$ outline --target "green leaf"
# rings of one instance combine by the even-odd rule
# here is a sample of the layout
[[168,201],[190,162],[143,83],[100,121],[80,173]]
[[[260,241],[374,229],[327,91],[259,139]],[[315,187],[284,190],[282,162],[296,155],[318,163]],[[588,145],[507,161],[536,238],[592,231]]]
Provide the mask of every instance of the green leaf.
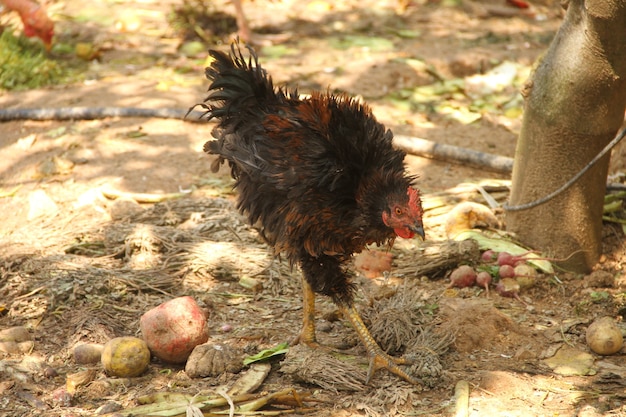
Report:
[[47,136],[51,138],[58,138],[64,135],[67,131],[67,127],[65,126],[61,126],[50,130],[46,132],[46,136]]
[[299,52],[298,51],[285,45],[273,45],[269,46],[263,46],[262,51],[263,56],[272,59],[278,59],[284,56],[295,55]]
[[459,106],[454,106],[446,104],[443,104],[437,107],[438,112],[445,115],[449,118],[458,122],[465,125],[473,123],[481,119],[482,115],[479,113],[470,111],[468,108]]
[[284,342],[272,348],[263,350],[256,354],[245,358],[244,357],[243,364],[247,365],[255,362],[264,360],[274,356],[279,355],[286,354],[289,349],[288,343]]
[[421,36],[421,32],[417,30],[405,29],[399,29],[394,31],[396,35],[402,38],[411,39],[417,38]]
[[0,188],[0,198],[13,197],[21,187],[21,185],[18,185],[11,190],[7,190]]
[[595,303],[599,303],[603,301],[605,301],[609,299],[610,295],[608,292],[604,291],[594,291],[590,293],[591,302]]
[[352,48],[366,48],[374,52],[381,52],[393,50],[394,46],[393,42],[388,39],[380,37],[372,36],[346,35],[347,36],[335,37],[331,37],[328,41],[331,48],[342,50],[346,50]]

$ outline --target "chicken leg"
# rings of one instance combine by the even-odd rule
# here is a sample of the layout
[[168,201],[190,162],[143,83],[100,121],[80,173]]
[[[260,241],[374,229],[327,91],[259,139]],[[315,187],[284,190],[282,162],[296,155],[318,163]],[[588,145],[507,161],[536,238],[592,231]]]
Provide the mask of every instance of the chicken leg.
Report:
[[367,385],[376,371],[382,368],[386,369],[403,379],[412,384],[419,385],[418,381],[403,370],[398,365],[409,364],[412,362],[406,358],[395,358],[385,353],[373,338],[362,320],[354,305],[348,305],[350,306],[340,307],[343,314],[348,318],[362,343],[365,345],[370,361],[366,381]]
[[[366,382],[367,385],[376,371],[382,368],[387,369],[401,378],[413,384],[420,384],[417,380],[401,369],[398,365],[407,364],[411,362],[404,358],[394,358],[384,352],[372,337],[353,304],[348,306],[340,308],[345,317],[350,321],[356,332],[359,338],[366,348],[370,359]],[[302,279],[303,297],[303,324],[301,332],[296,341],[305,344],[313,348],[329,349],[317,342],[315,334],[315,293],[305,278]]]
[[296,341],[300,342],[314,348],[319,348],[320,346],[316,340],[315,331],[315,294],[312,288],[304,277],[302,279],[303,301],[303,323],[301,332]]

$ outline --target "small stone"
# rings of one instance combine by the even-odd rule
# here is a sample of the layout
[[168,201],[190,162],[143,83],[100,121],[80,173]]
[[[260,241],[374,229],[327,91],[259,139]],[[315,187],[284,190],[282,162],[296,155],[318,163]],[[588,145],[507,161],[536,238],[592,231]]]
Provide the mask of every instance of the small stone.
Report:
[[615,276],[611,273],[606,271],[600,270],[596,270],[591,273],[584,278],[584,287],[609,288],[614,287],[615,283]]
[[114,412],[119,411],[123,408],[119,403],[112,401],[108,401],[108,402],[104,404],[96,409],[96,414],[99,415],[114,413]]
[[100,344],[90,343],[83,343],[75,346],[73,350],[73,354],[74,362],[81,365],[92,364],[100,362],[102,353],[104,346]]
[[47,195],[45,191],[41,190],[37,190],[29,194],[29,209],[27,217],[28,220],[32,220],[44,216],[51,216],[57,213],[58,207],[56,203]]
[[32,337],[28,329],[28,328],[21,326],[17,326],[6,329],[0,331],[0,342],[10,341],[19,343],[20,342],[31,341]]
[[20,349],[17,342],[11,341],[0,341],[0,352],[2,352],[8,354],[17,354],[21,353]]
[[115,221],[123,220],[137,215],[144,211],[144,210],[139,203],[132,199],[126,199],[122,198],[114,201],[109,210],[109,214],[114,222]]
[[53,404],[57,407],[70,407],[72,404],[73,395],[69,393],[65,387],[55,389],[52,394],[52,400]]
[[54,378],[58,376],[58,373],[55,368],[52,367],[48,365],[45,365],[43,369],[42,374],[44,377],[49,379]]

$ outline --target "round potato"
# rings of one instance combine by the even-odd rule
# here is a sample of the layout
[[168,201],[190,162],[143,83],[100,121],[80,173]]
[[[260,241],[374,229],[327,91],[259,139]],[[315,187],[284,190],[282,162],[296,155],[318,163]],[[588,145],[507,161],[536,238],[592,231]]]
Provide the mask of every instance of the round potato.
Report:
[[141,339],[134,337],[120,337],[112,339],[106,343],[102,352],[101,362],[108,375],[122,377],[135,377],[140,375],[146,371],[150,362],[150,352],[146,343]]
[[588,328],[586,334],[586,341],[593,352],[602,355],[608,355],[616,353],[622,349],[623,345],[623,337],[619,328],[611,317],[601,317],[593,322]]

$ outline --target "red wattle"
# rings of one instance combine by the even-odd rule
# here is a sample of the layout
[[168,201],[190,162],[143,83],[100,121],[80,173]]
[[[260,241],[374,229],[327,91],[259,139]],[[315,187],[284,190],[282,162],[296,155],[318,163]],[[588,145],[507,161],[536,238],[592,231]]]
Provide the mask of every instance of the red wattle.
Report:
[[405,239],[410,239],[414,237],[415,233],[409,229],[407,228],[397,228],[393,230],[396,234],[398,236]]

